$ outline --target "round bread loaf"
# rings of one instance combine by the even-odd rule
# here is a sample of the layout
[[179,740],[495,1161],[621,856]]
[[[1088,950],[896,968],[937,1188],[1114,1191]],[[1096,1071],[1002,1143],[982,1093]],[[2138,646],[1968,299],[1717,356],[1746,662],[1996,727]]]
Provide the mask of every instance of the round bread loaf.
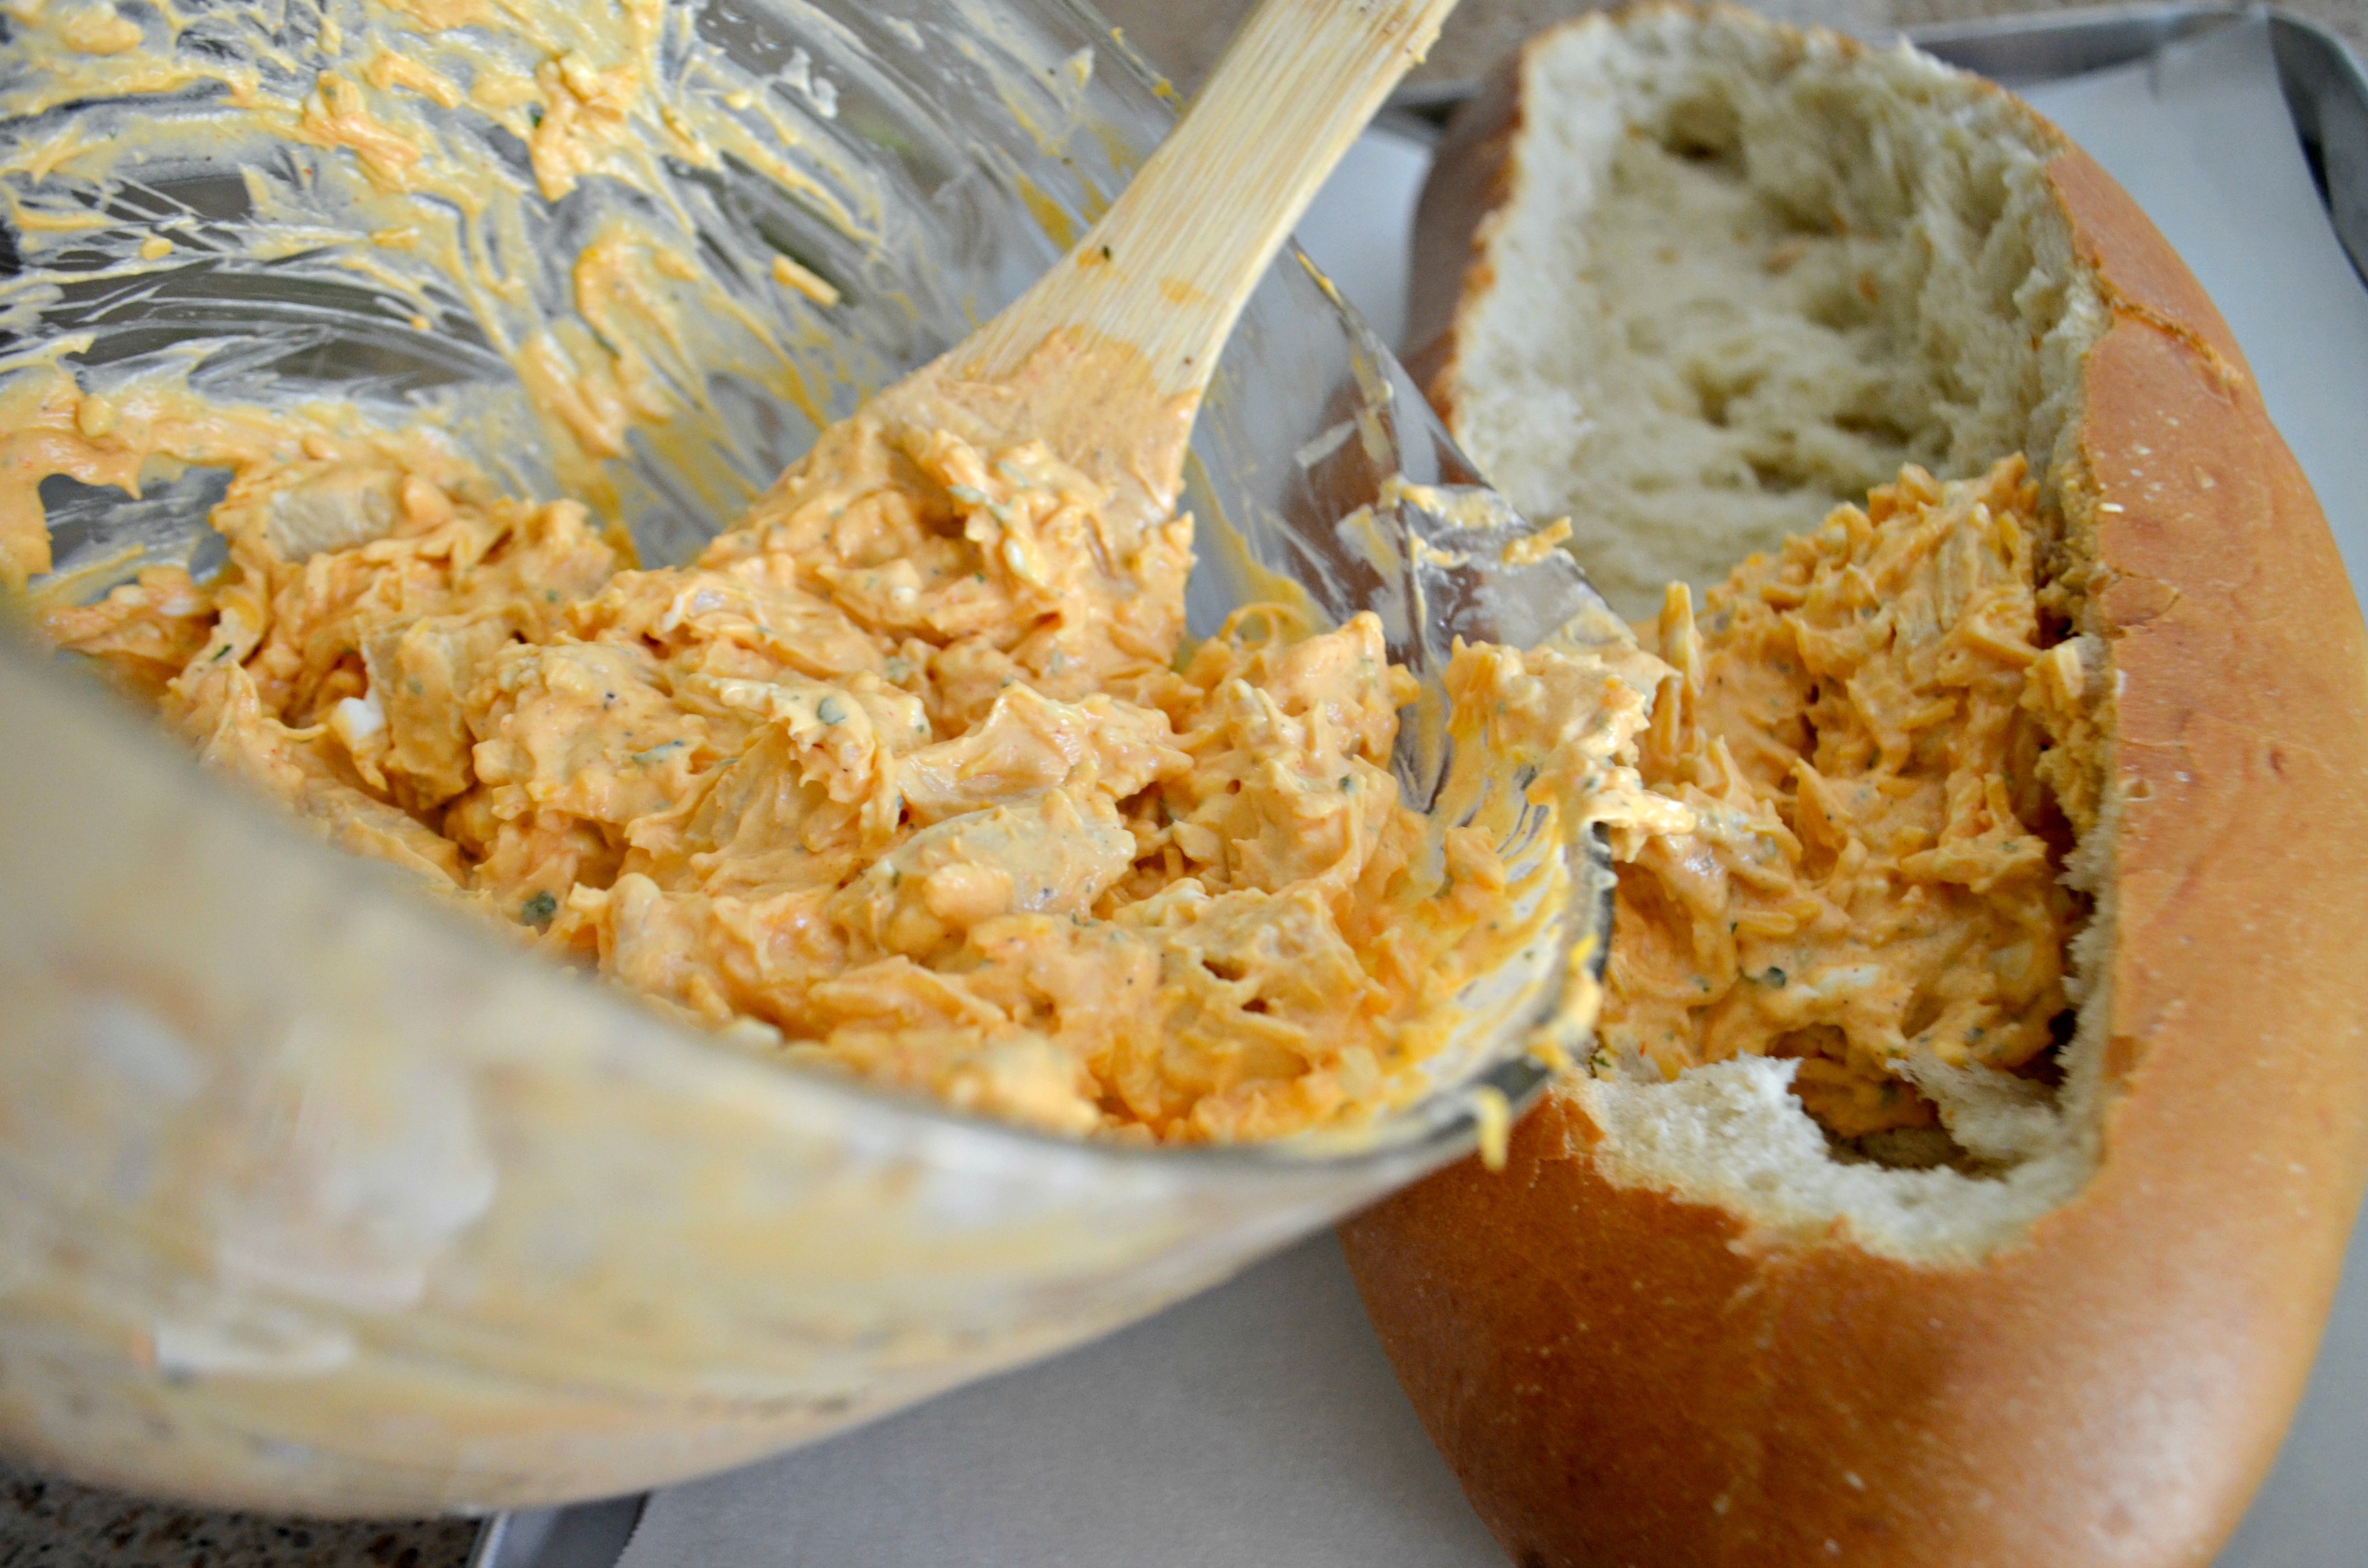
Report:
[[1541,34],[1452,125],[1420,207],[1414,313],[1417,369],[1466,449],[1533,516],[1570,512],[1578,559],[1634,614],[1668,576],[1704,581],[1915,461],[1947,478],[2024,452],[2050,534],[2040,558],[2069,638],[2089,638],[2087,743],[2099,803],[2066,865],[2093,904],[2069,954],[2078,1019],[2049,1082],[2008,1106],[1964,1075],[1926,1073],[1953,1156],[1918,1169],[1824,1136],[1787,1090],[1791,1062],[1741,1056],[1654,1082],[1607,1064],[1567,1080],[1516,1129],[1501,1172],[1468,1161],[1380,1205],[1341,1233],[1372,1322],[1431,1436],[1517,1564],[2201,1565],[2227,1536],[2272,1458],[2314,1355],[2368,1160],[2368,644],[2332,538],[2225,324],[2167,243],[2098,165],[2008,94],[1929,60],[1722,12],[1657,6]]

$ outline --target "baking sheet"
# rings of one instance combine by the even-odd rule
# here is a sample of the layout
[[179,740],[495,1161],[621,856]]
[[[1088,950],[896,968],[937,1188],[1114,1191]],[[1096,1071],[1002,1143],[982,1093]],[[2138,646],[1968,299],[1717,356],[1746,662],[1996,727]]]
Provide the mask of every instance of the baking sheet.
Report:
[[[1221,1568],[1286,1563],[1318,1568],[1497,1568],[1504,1562],[1426,1440],[1365,1324],[1334,1241],[1309,1241],[1216,1290],[1093,1346],[955,1393],[818,1447],[653,1496],[622,1562],[628,1567],[943,1568],[950,1563]],[[2179,248],[2230,321],[2278,423],[2319,492],[2356,585],[2368,571],[2368,303],[2317,204],[2275,83],[2264,26],[2254,21],[2128,67],[2026,92],[2122,181]],[[2271,1481],[2221,1561],[2221,1568],[2320,1568],[2368,1560],[2368,1240],[2363,1229],[2304,1407]],[[1385,330],[1402,318],[1404,232],[1425,156],[1417,144],[1381,133],[1347,164],[1300,232],[1311,253]]]

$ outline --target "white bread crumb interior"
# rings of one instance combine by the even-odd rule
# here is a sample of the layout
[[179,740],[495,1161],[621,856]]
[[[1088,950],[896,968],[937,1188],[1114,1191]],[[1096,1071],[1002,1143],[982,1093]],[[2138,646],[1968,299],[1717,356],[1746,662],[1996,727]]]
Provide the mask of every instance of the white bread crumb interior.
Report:
[[[2043,505],[2075,539],[2089,533],[2073,437],[2083,358],[2111,322],[2046,182],[2047,131],[2005,96],[1912,51],[1861,51],[1825,34],[1793,39],[1742,20],[1670,7],[1561,28],[1527,51],[1510,195],[1480,230],[1485,280],[1461,308],[1450,393],[1458,439],[1530,516],[1571,517],[1573,553],[1623,614],[1649,615],[1671,579],[1703,587],[1916,462],[1943,478],[1968,477],[2020,449],[2043,479]],[[1608,1136],[1592,1156],[1609,1176],[1746,1214],[1772,1241],[1825,1234],[1839,1221],[1867,1250],[1909,1261],[1966,1262],[2010,1241],[2083,1186],[2096,1161],[2104,954],[2112,926],[2111,887],[2081,869],[2102,864],[2116,818],[2111,804],[2076,858],[2074,881],[2098,898],[2094,918],[2073,948],[2079,1026],[2055,1091],[2000,1074],[1911,1061],[1907,1073],[1936,1104],[1966,1167],[1899,1168],[1839,1156],[1788,1089],[1791,1062],[1750,1057],[1693,1068],[1670,1084],[1599,1077],[1574,1089]]]
[[1942,478],[1970,477],[2018,449],[2046,476],[2078,387],[2077,362],[2105,324],[2044,182],[2047,148],[2015,105],[1920,54],[1851,51],[1827,34],[1804,40],[1670,8],[1551,33],[1527,55],[1514,192],[1486,232],[1493,285],[1466,309],[1456,361],[1457,421],[1472,456],[1526,513],[1572,518],[1573,547],[1600,589],[1631,618],[1652,614],[1669,579],[1707,587],[1745,554],[1771,548],[1917,461]]

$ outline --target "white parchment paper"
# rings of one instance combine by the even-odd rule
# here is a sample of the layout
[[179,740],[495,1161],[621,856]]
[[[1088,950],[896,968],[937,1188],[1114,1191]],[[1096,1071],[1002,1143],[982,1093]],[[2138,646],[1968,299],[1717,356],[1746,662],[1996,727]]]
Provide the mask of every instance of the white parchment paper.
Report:
[[[1056,1360],[969,1388],[816,1448],[655,1495],[624,1559],[625,1568],[1494,1568],[1504,1562],[1424,1437],[1372,1336],[1330,1237],[1305,1243],[1216,1291]],[[2317,487],[2357,584],[2368,571],[2368,300],[2317,204],[2276,85],[2263,26],[2255,22],[2135,66],[2028,93],[2126,187],[2185,257],[2232,324],[2276,420]],[[2355,1242],[2351,1268],[2301,1415],[2271,1480],[2220,1568],[2315,1568],[2368,1561],[2368,1243]],[[1395,138],[1347,164],[1302,233],[1316,260],[1383,325],[1402,320],[1405,236],[1422,160]]]

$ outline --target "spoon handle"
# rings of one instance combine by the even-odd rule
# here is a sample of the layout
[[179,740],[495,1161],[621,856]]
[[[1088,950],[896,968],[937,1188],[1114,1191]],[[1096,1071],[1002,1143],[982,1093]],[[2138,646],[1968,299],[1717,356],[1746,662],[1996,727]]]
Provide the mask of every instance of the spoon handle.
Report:
[[1133,347],[1144,354],[1160,393],[1197,400],[1249,294],[1321,184],[1403,74],[1422,58],[1456,0],[1263,0],[1234,40],[1181,121],[1072,253],[970,340],[964,371],[989,379],[1009,372],[1053,331],[1077,326]]

